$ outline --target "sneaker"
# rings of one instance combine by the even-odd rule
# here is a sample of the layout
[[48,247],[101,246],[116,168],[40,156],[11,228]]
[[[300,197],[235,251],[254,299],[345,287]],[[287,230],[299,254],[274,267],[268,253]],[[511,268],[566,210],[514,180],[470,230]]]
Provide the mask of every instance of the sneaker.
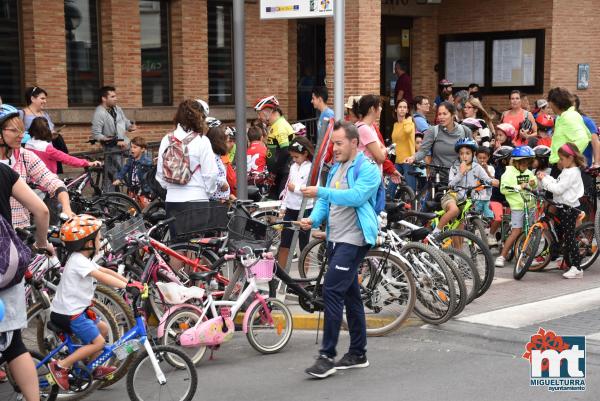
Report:
[[579,279],[583,277],[583,271],[576,268],[577,267],[572,266],[567,272],[563,273],[563,277],[567,279]]
[[505,266],[505,258],[501,255],[497,257],[495,261],[495,267],[501,268]]
[[350,353],[346,353],[339,361],[335,363],[335,368],[343,370],[345,369],[360,368],[365,368],[369,366],[369,362],[367,359],[366,354],[360,355]]
[[489,248],[490,247],[497,246],[498,244],[498,242],[495,236],[489,236],[487,240]]
[[69,373],[69,369],[62,368],[58,366],[58,362],[54,360],[47,364],[51,374],[57,385],[63,390],[68,390],[70,386],[68,378]]
[[101,380],[106,378],[109,375],[118,369],[114,366],[100,366],[96,368],[95,368],[93,372],[93,379],[97,380]]
[[328,357],[324,355],[320,355],[317,359],[313,366],[305,370],[306,373],[314,377],[321,379],[328,377],[336,372],[336,368],[334,364],[333,359]]

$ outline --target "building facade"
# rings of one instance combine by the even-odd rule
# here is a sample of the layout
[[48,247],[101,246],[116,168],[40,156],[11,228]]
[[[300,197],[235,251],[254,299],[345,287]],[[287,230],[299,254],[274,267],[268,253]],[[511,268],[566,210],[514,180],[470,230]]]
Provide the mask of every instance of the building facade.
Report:
[[[72,150],[87,150],[91,118],[96,101],[96,89],[103,85],[116,85],[120,104],[148,140],[157,140],[170,129],[177,104],[185,98],[208,98],[213,115],[226,121],[233,120],[233,53],[232,0],[0,0],[0,94],[4,102],[24,106],[24,92],[27,87],[38,86],[48,90],[48,108],[55,124],[66,125],[63,134]],[[527,93],[531,102],[544,96],[551,86],[565,86],[580,96],[584,110],[593,117],[600,117],[600,85],[595,86],[594,73],[600,66],[600,48],[595,21],[600,14],[595,1],[541,0],[346,0],[345,96],[369,93],[382,94],[387,105],[394,81],[393,62],[398,58],[408,63],[415,93],[435,97],[439,78],[447,77],[461,87],[475,81],[483,86],[484,105],[501,111],[507,108],[510,89],[520,89]],[[333,19],[301,20],[260,20],[260,0],[246,0],[246,102],[249,118],[255,116],[250,108],[258,98],[273,94],[277,95],[290,121],[314,116],[310,103],[310,88],[324,84],[333,89]],[[391,125],[390,107],[385,107],[383,126]],[[580,64],[588,74],[586,82],[578,82]]]

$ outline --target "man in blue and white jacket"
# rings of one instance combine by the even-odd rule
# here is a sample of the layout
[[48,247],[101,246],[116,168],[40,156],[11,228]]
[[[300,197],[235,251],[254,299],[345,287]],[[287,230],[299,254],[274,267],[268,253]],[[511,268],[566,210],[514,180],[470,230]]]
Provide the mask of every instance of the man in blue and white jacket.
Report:
[[[323,221],[327,221],[328,261],[329,265],[325,278],[323,292],[325,307],[324,333],[320,355],[314,365],[306,370],[308,374],[318,378],[326,378],[338,369],[362,368],[369,365],[366,355],[366,327],[364,310],[358,282],[358,267],[364,258],[369,248],[375,245],[378,229],[377,215],[374,208],[378,188],[382,180],[381,171],[377,164],[358,151],[359,135],[357,128],[353,124],[337,121],[332,136],[334,158],[336,162],[329,173],[325,187],[307,187],[302,190],[304,196],[317,199],[310,217],[300,220],[300,227],[305,230],[319,227]],[[347,318],[351,340],[349,351],[336,364],[334,362],[344,306],[346,306]]]

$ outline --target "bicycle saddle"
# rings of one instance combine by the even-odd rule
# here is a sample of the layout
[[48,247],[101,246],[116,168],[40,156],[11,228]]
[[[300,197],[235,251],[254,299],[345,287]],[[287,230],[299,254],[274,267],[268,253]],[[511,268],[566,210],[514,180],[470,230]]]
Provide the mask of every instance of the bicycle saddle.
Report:
[[57,334],[61,334],[65,333],[65,330],[57,325],[53,321],[49,320],[47,323],[47,328],[51,331]]
[[156,284],[159,290],[164,297],[165,301],[169,304],[175,305],[184,303],[190,299],[202,299],[204,295],[204,289],[197,287],[186,287],[182,285],[172,282],[167,283],[163,282],[157,282]]
[[441,202],[435,201],[426,201],[425,203],[428,210],[440,210],[442,209],[441,204]]
[[210,281],[213,277],[217,275],[219,273],[216,271],[208,271],[204,272],[193,272],[189,274],[189,278],[194,281],[202,281],[206,282]]

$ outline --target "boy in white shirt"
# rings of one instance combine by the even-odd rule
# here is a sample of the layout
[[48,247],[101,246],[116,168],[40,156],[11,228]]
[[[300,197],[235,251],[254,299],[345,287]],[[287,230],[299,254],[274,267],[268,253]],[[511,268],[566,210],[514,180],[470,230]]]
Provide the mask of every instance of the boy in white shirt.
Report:
[[[68,375],[72,365],[79,361],[90,357],[94,357],[102,351],[105,343],[104,337],[108,334],[108,325],[97,318],[92,310],[88,309],[92,302],[97,282],[118,288],[131,288],[144,289],[140,282],[130,282],[122,275],[98,265],[91,259],[100,247],[102,221],[86,214],[72,217],[61,227],[60,238],[64,243],[67,250],[72,252],[66,264],[55,296],[51,306],[51,321],[66,332],[71,333],[79,338],[84,345],[66,358],[52,361],[49,365],[50,371],[59,387],[65,390],[69,389]],[[116,370],[115,366],[99,366],[92,373],[94,379],[100,380]]]

